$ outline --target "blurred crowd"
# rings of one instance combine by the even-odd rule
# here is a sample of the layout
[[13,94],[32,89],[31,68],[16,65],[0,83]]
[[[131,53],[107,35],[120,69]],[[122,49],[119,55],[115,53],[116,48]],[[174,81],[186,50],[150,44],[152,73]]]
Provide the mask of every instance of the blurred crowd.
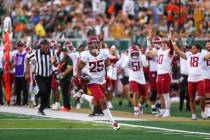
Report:
[[64,38],[86,38],[89,33],[94,31],[97,35],[103,32],[106,38],[132,38],[146,33],[146,27],[151,27],[158,32],[159,35],[164,36],[170,29],[174,30],[176,36],[186,37],[190,36],[201,37],[210,37],[210,0],[0,0],[0,32],[2,32],[3,20],[5,16],[10,16],[12,20],[14,34],[14,38],[18,39],[22,38],[35,39],[42,37],[46,37],[59,39]]

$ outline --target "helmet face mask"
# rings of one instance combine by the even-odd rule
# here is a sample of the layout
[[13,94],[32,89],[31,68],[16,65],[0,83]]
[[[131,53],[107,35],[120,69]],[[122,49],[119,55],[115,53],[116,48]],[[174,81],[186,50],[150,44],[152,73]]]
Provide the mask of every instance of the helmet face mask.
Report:
[[139,51],[139,47],[138,46],[134,44],[135,45],[132,45],[129,49],[130,54],[132,59],[138,59],[140,54]]
[[138,59],[139,57],[139,52],[131,52],[131,58],[134,59]]

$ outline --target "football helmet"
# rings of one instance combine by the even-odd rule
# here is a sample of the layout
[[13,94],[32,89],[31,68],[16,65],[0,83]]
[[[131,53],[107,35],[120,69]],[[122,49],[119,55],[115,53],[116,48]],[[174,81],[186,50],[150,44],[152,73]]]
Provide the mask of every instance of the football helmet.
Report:
[[160,44],[162,42],[162,38],[158,36],[156,36],[153,40],[152,42],[155,44]]
[[135,59],[139,58],[139,51],[140,51],[138,46],[135,44],[134,44],[130,46],[129,51],[129,52],[131,56],[131,58]]
[[98,36],[90,36],[88,39],[88,49],[90,53],[91,54],[95,56],[97,56],[99,54],[100,50],[100,46],[99,41],[97,37]]

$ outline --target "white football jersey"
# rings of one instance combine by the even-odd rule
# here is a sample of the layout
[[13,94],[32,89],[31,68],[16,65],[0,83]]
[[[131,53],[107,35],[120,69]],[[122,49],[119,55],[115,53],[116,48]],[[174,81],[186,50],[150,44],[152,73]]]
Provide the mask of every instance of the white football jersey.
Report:
[[121,73],[119,76],[118,74],[118,78],[121,79],[123,78],[123,76],[128,77],[129,76],[129,72],[128,67],[123,67],[123,65],[128,58],[128,57],[129,56],[124,53],[122,53],[120,58],[117,62],[116,66],[118,67],[116,68],[123,68],[124,72],[122,76]]
[[[149,71],[156,72],[157,70],[157,65],[158,57],[156,56],[150,60],[149,61]],[[157,49],[156,48],[152,48],[152,51],[157,51]],[[146,52],[149,52],[149,49],[147,48]]]
[[188,75],[188,65],[187,60],[180,57],[180,73],[184,75]]
[[73,62],[73,75],[76,76],[77,72],[77,66],[80,56],[79,52],[70,52],[69,55]]
[[100,84],[104,84],[105,82],[106,69],[105,65],[105,61],[106,61],[108,57],[108,52],[103,49],[101,49],[99,55],[95,57],[96,56],[91,55],[89,51],[85,51],[81,53],[81,55],[80,60],[84,62],[85,64],[86,62],[87,69],[91,79],[90,80],[89,84],[93,83]]
[[169,53],[170,49],[164,50],[161,48],[157,51],[158,55],[158,59],[157,68],[157,72],[158,74],[162,74],[171,73],[171,66],[172,60],[172,56],[169,55]]
[[109,75],[112,80],[117,80],[117,69],[116,64],[119,59],[119,56],[114,56],[110,54],[109,57],[111,64],[111,72],[110,70],[111,73]]
[[135,59],[131,58],[130,54],[129,56],[125,62],[123,63],[123,67],[128,67],[129,71],[129,81],[134,81],[141,84],[146,84],[144,75],[143,66],[148,66],[148,63],[146,59],[145,55],[142,55],[140,52],[140,57],[137,59]]
[[204,63],[204,57],[201,53],[193,54],[190,52],[186,52],[185,55],[186,53],[188,67],[189,71],[188,77],[188,81],[195,82],[202,80],[203,80],[202,67]]
[[[203,73],[204,79],[210,79],[210,59],[209,59],[205,61],[204,60],[203,67]],[[203,55],[201,56],[205,56],[204,57],[209,54],[210,54],[210,52],[207,50],[202,50],[201,54]]]

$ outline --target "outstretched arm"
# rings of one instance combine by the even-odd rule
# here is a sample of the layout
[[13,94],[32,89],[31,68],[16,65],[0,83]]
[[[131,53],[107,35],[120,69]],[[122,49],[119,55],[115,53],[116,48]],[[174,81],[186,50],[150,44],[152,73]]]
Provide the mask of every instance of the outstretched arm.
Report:
[[175,45],[173,45],[173,47],[175,51],[178,55],[184,59],[187,59],[186,54],[182,51]]

